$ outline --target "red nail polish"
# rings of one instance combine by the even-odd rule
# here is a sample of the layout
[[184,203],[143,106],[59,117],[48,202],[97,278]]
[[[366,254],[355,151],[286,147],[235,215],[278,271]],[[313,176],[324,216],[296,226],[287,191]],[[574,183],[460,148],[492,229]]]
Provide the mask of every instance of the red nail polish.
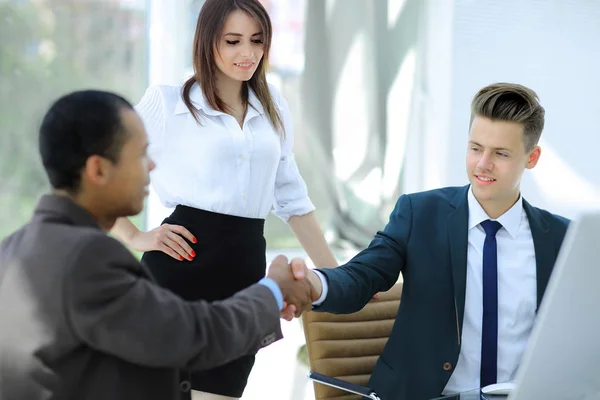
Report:
[[182,261],[185,259],[181,256],[179,256],[181,262]]
[[194,237],[192,240],[193,243],[197,243],[197,239]]
[[192,251],[191,256],[193,257],[197,256],[196,255],[195,251]]

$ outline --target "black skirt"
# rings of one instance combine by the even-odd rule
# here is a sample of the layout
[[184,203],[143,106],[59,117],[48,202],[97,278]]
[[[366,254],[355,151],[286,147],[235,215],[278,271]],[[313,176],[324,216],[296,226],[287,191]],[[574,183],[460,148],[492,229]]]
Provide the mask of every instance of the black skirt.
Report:
[[[162,222],[165,223],[184,226],[197,238],[197,244],[189,243],[197,256],[191,261],[179,261],[160,251],[146,252],[141,259],[148,268],[159,285],[163,286],[187,300],[203,299],[209,301],[222,300],[255,283],[265,276],[266,266],[266,245],[264,237],[264,220],[239,217],[215,213],[184,206],[177,206],[172,214]],[[191,379],[191,387],[196,390],[232,397],[241,397],[254,362],[254,355],[248,355],[213,370],[181,372],[182,382]],[[189,398],[189,392],[183,392],[182,399]],[[182,383],[184,390],[187,385]]]

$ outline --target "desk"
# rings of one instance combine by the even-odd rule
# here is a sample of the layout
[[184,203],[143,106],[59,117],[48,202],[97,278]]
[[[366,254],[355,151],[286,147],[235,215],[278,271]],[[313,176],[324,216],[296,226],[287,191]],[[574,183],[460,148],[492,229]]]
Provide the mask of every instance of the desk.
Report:
[[479,389],[474,390],[457,394],[438,397],[430,400],[506,400],[508,396],[504,395],[498,395],[482,394]]

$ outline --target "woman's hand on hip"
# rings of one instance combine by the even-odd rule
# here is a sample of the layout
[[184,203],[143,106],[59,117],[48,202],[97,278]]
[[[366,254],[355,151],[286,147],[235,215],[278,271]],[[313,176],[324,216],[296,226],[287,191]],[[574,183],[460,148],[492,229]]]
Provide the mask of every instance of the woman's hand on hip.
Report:
[[197,239],[185,228],[179,225],[164,224],[148,232],[138,232],[134,234],[131,240],[131,245],[135,250],[143,252],[152,251],[161,251],[174,258],[181,261],[186,260],[191,261],[196,256],[195,252],[187,242],[196,243]]

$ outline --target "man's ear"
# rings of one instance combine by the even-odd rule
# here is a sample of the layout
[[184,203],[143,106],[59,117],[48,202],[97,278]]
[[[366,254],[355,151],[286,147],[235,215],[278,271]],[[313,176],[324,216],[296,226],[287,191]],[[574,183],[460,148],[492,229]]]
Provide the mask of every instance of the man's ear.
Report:
[[526,166],[527,169],[531,169],[535,167],[541,155],[541,150],[540,146],[535,146],[534,148],[529,154],[528,160]]
[[111,162],[107,159],[98,155],[91,155],[86,161],[83,172],[82,177],[90,184],[97,186],[101,186],[105,185],[108,181],[110,177],[111,169]]

